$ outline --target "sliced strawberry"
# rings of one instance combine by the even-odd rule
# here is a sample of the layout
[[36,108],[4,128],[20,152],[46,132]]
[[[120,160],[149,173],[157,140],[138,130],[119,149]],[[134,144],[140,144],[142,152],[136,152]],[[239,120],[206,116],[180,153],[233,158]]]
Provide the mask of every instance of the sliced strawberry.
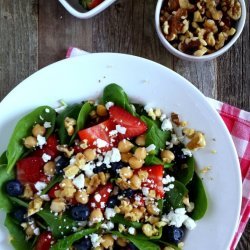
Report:
[[99,209],[104,210],[108,201],[111,191],[112,193],[113,188],[113,184],[109,183],[107,184],[99,187],[94,194],[92,194],[89,200],[90,207],[93,209],[97,208],[101,208]]
[[51,247],[54,240],[51,232],[43,232],[38,238],[38,239],[34,248],[34,250],[49,250]]
[[120,136],[120,138],[131,138],[142,134],[147,131],[147,126],[143,121],[129,113],[129,112],[118,106],[111,106],[109,110],[110,119],[116,124],[126,128],[126,130],[125,134],[119,134]]
[[83,6],[84,6],[88,9],[92,9],[94,8],[104,1],[105,0],[82,0],[82,2]]
[[44,182],[48,182],[47,178],[43,171],[44,162],[41,157],[29,156],[31,157],[27,157],[18,161],[16,165],[17,165],[17,179],[23,184],[34,184],[39,181]]
[[32,156],[43,157],[41,156],[45,153],[49,155],[50,155],[52,160],[57,157],[59,153],[57,149],[58,142],[56,137],[53,133],[53,135],[49,136],[47,140],[45,145],[43,145],[42,149],[39,148],[32,153]]
[[154,166],[143,167],[139,170],[136,170],[135,173],[139,173],[137,172],[141,170],[143,171],[147,171],[148,173],[148,177],[146,181],[142,183],[142,187],[146,187],[150,189],[148,190],[154,190],[156,191],[156,195],[160,198],[163,198],[164,196],[163,183],[162,183],[164,171],[164,167],[161,165],[152,165]]
[[115,124],[109,119],[105,121],[96,125],[82,130],[78,132],[78,134],[81,140],[87,140],[88,147],[91,148],[99,148],[103,151],[107,151],[109,150],[116,145],[116,140],[115,136],[110,136],[110,131],[115,130]]

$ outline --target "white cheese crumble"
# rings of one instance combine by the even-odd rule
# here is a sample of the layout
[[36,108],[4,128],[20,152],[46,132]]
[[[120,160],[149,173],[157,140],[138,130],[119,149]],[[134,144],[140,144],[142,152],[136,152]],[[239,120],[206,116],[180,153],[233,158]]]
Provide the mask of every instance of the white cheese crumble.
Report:
[[175,181],[175,178],[169,175],[165,175],[167,176],[162,179],[162,183],[165,185]]
[[115,214],[116,214],[114,209],[112,208],[106,208],[105,212],[105,216],[107,220],[111,220],[110,219],[115,216]]
[[143,187],[142,190],[143,195],[147,197],[149,194],[149,188],[145,187]]
[[83,166],[82,167],[81,169],[84,170],[85,174],[87,177],[92,177],[90,176],[94,175],[93,169],[95,168],[95,164],[93,162],[89,162]]
[[147,148],[146,146],[146,151],[149,152],[150,152],[156,149],[156,146],[154,144],[150,144]]
[[163,122],[163,119],[164,121],[167,117],[167,115],[163,113],[160,117],[160,121]]
[[112,148],[112,150],[108,151],[105,156],[103,162],[104,163],[107,165],[108,165],[112,162],[119,162],[121,159],[121,155],[119,150],[117,149],[119,148]]
[[34,184],[34,185],[37,191],[41,191],[47,187],[47,184],[45,182],[41,182],[39,181]]
[[172,130],[173,128],[172,124],[169,118],[165,118],[167,119],[164,119],[161,125],[161,129],[164,131]]
[[101,240],[101,236],[97,235],[99,234],[92,233],[94,234],[90,234],[90,236],[91,242],[93,247],[97,247],[100,246]]
[[101,195],[97,193],[97,194],[94,195],[94,199],[98,202],[102,201],[101,200]]
[[180,149],[182,150],[183,154],[187,156],[192,157],[192,153],[189,149],[185,148]]
[[45,201],[50,201],[50,198],[48,194],[42,194],[44,195],[40,195],[40,198]]
[[47,161],[51,160],[51,156],[45,153],[43,153],[42,158],[44,162],[49,162]]
[[115,136],[119,133],[118,132],[117,130],[111,130],[109,133],[109,135],[110,137]]
[[96,140],[96,144],[98,148],[102,148],[108,146],[108,142],[106,142],[106,141],[99,138]]
[[84,174],[81,174],[79,175],[73,179],[73,184],[79,189],[85,188],[84,187],[85,183],[85,179]]
[[33,231],[36,236],[38,236],[40,233],[40,229],[39,228],[35,228]]
[[101,228],[108,230],[112,230],[114,227],[114,223],[113,223],[110,221],[106,222],[108,223],[103,223],[101,226]]
[[37,146],[40,146],[41,149],[43,145],[46,144],[46,138],[40,135],[37,135]]
[[118,133],[123,134],[125,134],[127,129],[124,127],[120,125],[116,125],[116,131],[117,129]]
[[128,229],[128,233],[132,235],[136,235],[135,234],[136,231],[134,227],[129,227]]
[[107,102],[105,105],[105,106],[108,111],[110,107],[114,106],[114,103],[112,102]]
[[192,230],[196,227],[196,224],[192,218],[188,217],[184,222],[183,224],[185,225],[187,229]]
[[46,122],[48,121],[44,122],[44,125],[42,125],[46,128],[50,128],[51,126],[51,122]]

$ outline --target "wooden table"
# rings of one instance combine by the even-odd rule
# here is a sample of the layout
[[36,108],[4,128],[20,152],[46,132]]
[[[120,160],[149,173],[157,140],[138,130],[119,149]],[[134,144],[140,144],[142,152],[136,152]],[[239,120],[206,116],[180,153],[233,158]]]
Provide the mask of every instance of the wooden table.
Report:
[[[79,20],[69,15],[56,0],[0,0],[0,100],[22,80],[39,69],[49,64],[64,58],[68,46],[75,46],[91,52],[118,52],[132,54],[151,59],[164,65],[174,70],[189,80],[207,96],[217,99],[247,110],[250,110],[250,82],[249,13],[243,33],[234,46],[217,60],[201,63],[192,63],[180,60],[168,53],[160,43],[154,28],[154,13],[156,0],[121,0],[96,17],[89,20]],[[250,222],[239,244],[236,250],[245,250],[250,249]],[[249,1],[246,1],[248,12],[249,10]]]

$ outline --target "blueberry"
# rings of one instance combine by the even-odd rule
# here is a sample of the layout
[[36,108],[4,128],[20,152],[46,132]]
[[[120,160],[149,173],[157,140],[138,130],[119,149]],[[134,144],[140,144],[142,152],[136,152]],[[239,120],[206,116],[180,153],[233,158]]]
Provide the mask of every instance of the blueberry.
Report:
[[168,241],[175,244],[179,243],[182,239],[184,235],[184,230],[182,228],[178,228],[174,226],[169,226],[164,228],[164,234]]
[[127,245],[124,249],[125,250],[137,250],[138,249],[134,244],[130,243],[128,244]]
[[87,238],[83,237],[83,238],[75,243],[74,243],[73,247],[75,247],[72,249],[77,250],[90,250],[92,246],[92,244],[90,239],[88,236]]
[[172,149],[170,150],[174,153],[175,157],[175,161],[177,164],[181,164],[186,162],[188,158],[188,156],[183,154],[185,153],[182,152],[183,145],[181,144],[177,145],[174,145]]
[[120,195],[124,196],[130,199],[131,198],[133,197],[136,192],[133,190],[129,188],[129,189],[122,190],[120,193]]
[[88,206],[80,204],[72,207],[70,212],[73,219],[79,221],[83,221],[87,220],[90,214],[90,212]]
[[6,183],[6,193],[7,191],[8,195],[13,196],[18,196],[23,194],[23,187],[21,183],[17,180],[11,180]]
[[19,208],[15,208],[17,209],[11,213],[16,220],[20,222],[20,223],[28,221],[27,220],[27,216],[26,218],[27,212],[27,210],[26,209],[22,207],[17,207]]
[[56,165],[56,172],[59,174],[63,173],[63,168],[67,167],[69,164],[69,159],[64,156],[58,156],[55,161]]
[[120,200],[117,200],[119,199],[115,196],[111,196],[108,201],[107,203],[107,207],[110,208],[114,208],[115,206],[119,206],[120,204]]
[[111,167],[109,170],[111,175],[111,177],[115,178],[119,176],[119,173],[116,171],[118,170],[122,168],[123,168],[123,164],[120,160],[120,162],[114,162],[110,163]]
[[107,166],[105,166],[107,165],[103,163],[102,165],[98,166],[93,169],[93,172],[97,174],[97,173],[102,172],[106,173],[108,170]]

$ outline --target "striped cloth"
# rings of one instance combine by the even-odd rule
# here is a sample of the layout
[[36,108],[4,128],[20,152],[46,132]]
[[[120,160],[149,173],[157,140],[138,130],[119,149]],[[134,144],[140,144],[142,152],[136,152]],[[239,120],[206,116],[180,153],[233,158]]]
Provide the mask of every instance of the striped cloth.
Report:
[[[238,155],[240,163],[241,169],[243,187],[242,194],[242,204],[238,229],[235,235],[231,245],[230,250],[234,250],[238,244],[239,240],[242,235],[250,217],[250,113],[227,104],[218,101],[210,98],[208,100],[212,107],[216,109],[219,113],[224,121],[231,135],[235,145]],[[88,52],[78,49],[79,48],[70,47],[67,52],[66,58],[79,56],[88,54]]]

